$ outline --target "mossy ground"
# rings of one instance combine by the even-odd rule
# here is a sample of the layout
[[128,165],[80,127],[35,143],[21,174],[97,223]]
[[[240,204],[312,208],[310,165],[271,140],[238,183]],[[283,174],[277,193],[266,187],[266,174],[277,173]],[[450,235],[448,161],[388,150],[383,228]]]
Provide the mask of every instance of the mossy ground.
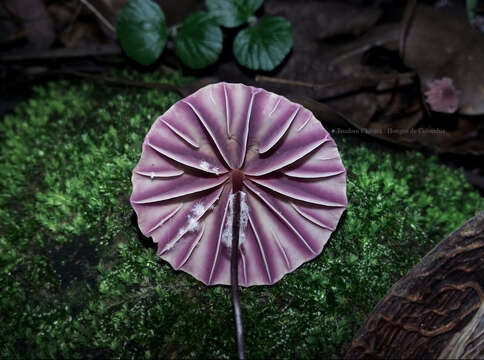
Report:
[[[139,232],[129,202],[131,172],[140,155],[142,139],[155,119],[177,100],[177,96],[154,90],[106,87],[94,83],[57,81],[35,89],[35,95],[0,122],[0,358],[91,358],[96,357],[151,358],[228,358],[234,355],[233,321],[229,290],[225,287],[207,287],[158,259],[149,239],[143,238]],[[414,152],[389,153],[378,148],[370,150],[359,138],[335,136],[348,171],[349,207],[322,255],[287,276],[274,286],[253,287],[241,291],[248,358],[339,358],[367,314],[393,283],[401,277],[429,250],[447,234],[484,207],[484,201],[466,183],[462,173],[442,167],[435,160]],[[144,78],[150,81],[184,81],[175,74],[169,77],[153,74]],[[133,73],[122,73],[126,77],[143,77]]]

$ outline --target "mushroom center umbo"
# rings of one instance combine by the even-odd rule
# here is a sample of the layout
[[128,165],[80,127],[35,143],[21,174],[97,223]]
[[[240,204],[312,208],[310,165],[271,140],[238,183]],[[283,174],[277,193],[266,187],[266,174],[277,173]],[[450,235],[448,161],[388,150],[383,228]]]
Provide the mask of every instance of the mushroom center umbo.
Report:
[[244,172],[240,169],[232,169],[231,172],[231,177],[233,188],[233,192],[235,193],[239,191],[241,191],[243,183],[244,178],[245,176]]
[[454,97],[455,95],[455,91],[450,87],[445,87],[442,91],[442,95],[444,99],[450,99]]

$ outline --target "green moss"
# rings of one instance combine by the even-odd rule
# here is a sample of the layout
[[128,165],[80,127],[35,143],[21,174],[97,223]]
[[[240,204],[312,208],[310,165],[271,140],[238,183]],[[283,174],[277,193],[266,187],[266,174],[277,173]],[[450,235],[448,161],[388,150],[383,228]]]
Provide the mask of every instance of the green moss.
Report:
[[[176,95],[150,90],[104,87],[86,82],[58,81],[36,88],[32,99],[20,105],[0,123],[0,320],[0,358],[89,358],[93,357],[164,358],[227,358],[234,355],[233,326],[229,291],[224,287],[206,287],[182,272],[176,272],[157,258],[149,240],[140,236],[129,203],[131,170],[139,158],[142,140],[154,120],[178,99]],[[300,268],[275,285],[241,290],[248,356],[252,358],[338,358],[367,314],[393,283],[406,273],[420,258],[446,235],[484,206],[483,200],[466,183],[462,173],[442,167],[435,160],[414,152],[393,153],[377,148],[372,150],[358,138],[337,136],[337,141],[348,170],[349,207],[322,256]],[[178,83],[185,80],[178,76],[142,75],[124,72],[120,76]]]

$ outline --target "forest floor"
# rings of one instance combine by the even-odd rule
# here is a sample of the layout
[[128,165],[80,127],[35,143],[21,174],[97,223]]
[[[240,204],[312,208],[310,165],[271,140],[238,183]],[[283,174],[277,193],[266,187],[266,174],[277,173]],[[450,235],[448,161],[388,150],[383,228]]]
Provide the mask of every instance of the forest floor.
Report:
[[[134,213],[129,204],[131,171],[139,158],[143,138],[155,119],[179,99],[179,95],[159,90],[107,85],[89,81],[61,80],[35,87],[31,97],[18,105],[0,121],[0,320],[0,358],[48,358],[141,357],[150,358],[228,358],[233,356],[234,344],[230,292],[226,286],[207,287],[183,272],[176,272],[166,263],[158,259],[152,241],[140,235]],[[467,182],[461,170],[453,170],[440,164],[435,157],[334,130],[333,134],[348,172],[348,208],[322,254],[273,285],[241,289],[248,358],[340,358],[367,315],[393,284],[448,234],[484,207],[484,201]],[[124,71],[112,75],[139,81],[166,82],[182,86],[189,81],[176,73],[167,76],[155,71],[149,74]]]

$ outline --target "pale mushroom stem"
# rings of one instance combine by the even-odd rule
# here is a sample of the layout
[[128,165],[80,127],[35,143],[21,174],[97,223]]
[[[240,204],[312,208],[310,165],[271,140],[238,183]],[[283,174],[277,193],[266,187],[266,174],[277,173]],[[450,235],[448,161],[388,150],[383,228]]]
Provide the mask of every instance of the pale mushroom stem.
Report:
[[238,286],[238,258],[240,219],[240,207],[241,209],[240,200],[240,191],[236,191],[234,195],[233,224],[231,255],[231,283],[232,301],[234,312],[234,316],[236,328],[236,335],[238,359],[241,360],[245,359],[244,346],[243,327]]

